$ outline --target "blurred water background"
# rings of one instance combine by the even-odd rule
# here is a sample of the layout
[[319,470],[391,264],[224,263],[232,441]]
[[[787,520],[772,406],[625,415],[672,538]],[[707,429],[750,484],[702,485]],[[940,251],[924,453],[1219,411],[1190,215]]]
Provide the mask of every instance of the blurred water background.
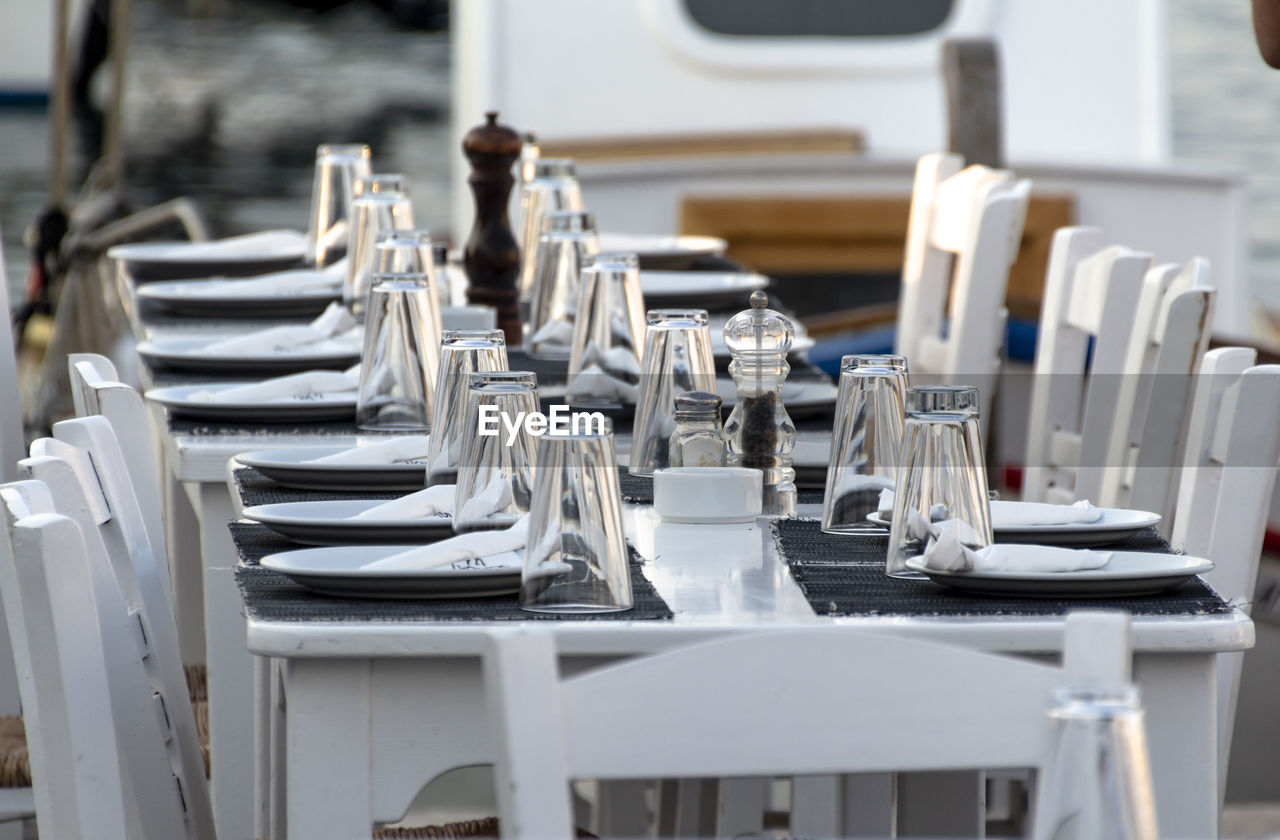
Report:
[[[442,232],[448,224],[449,160],[456,152],[448,142],[450,50],[447,32],[409,28],[367,0],[355,0],[325,13],[310,12],[276,0],[219,0],[211,17],[190,13],[187,0],[135,0],[128,67],[125,131],[130,202],[138,209],[184,193],[198,199],[218,236],[274,227],[306,228],[313,149],[318,142],[364,141],[373,145],[376,170],[409,174],[419,225]],[[1264,66],[1254,46],[1247,1],[1168,0],[1174,159],[1246,171],[1252,184],[1253,286],[1256,297],[1280,310],[1280,73]],[[28,260],[22,233],[44,208],[48,194],[48,122],[42,107],[0,108],[0,222],[11,290],[22,286]],[[94,123],[82,121],[73,142],[72,189],[81,184],[96,153]]]

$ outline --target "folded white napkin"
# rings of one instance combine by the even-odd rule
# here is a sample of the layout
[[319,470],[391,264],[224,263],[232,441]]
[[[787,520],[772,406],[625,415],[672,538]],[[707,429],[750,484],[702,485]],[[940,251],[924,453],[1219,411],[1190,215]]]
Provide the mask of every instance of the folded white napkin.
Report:
[[625,404],[637,402],[638,386],[614,375],[597,365],[593,364],[582,369],[569,384],[566,391],[566,397],[571,400],[603,400]]
[[376,465],[410,463],[427,457],[430,435],[409,435],[393,437],[373,444],[363,445],[314,459],[310,459],[305,463],[324,464],[369,464]]
[[346,271],[346,259],[342,259],[321,271],[309,270],[294,270],[271,273],[244,280],[232,280],[202,281],[182,288],[188,295],[203,297],[228,297],[257,295],[299,293],[318,290],[340,291]]
[[510,506],[514,500],[510,480],[500,472],[495,472],[493,477],[482,491],[469,498],[455,517],[461,520],[468,521],[486,518]]
[[306,235],[297,231],[287,230],[271,230],[210,241],[192,242],[136,243],[111,248],[110,256],[125,259],[158,259],[200,261],[224,259],[302,255],[305,250]]
[[572,342],[574,325],[564,320],[554,319],[544,324],[528,341],[533,344],[547,344],[560,347],[569,347]]
[[1087,500],[1080,500],[1070,505],[1001,500],[991,502],[990,507],[993,527],[1011,528],[1020,526],[1059,525],[1095,522],[1101,517],[1102,511]]
[[350,518],[358,520],[407,520],[420,519],[439,514],[452,514],[456,489],[456,485],[448,484],[439,484],[375,506]]
[[326,394],[354,392],[358,386],[358,376],[352,376],[345,372],[333,371],[308,371],[302,373],[279,377],[256,383],[219,390],[202,390],[189,394],[188,399],[192,401],[220,404],[243,403],[259,403],[316,399]]
[[1059,573],[1101,568],[1109,562],[1112,553],[1080,549],[1021,544],[997,544],[976,550],[966,546],[955,533],[941,533],[927,546],[922,561],[929,568],[941,571],[996,571],[1042,573]]
[[[891,520],[893,515],[895,494],[892,488],[882,489],[877,504],[877,515],[884,520]],[[945,505],[935,503],[930,510],[930,522],[939,522],[947,519],[948,513]],[[913,511],[909,516],[908,524],[909,528],[914,518],[923,522],[923,518]],[[914,538],[923,539],[922,535]]]
[[361,569],[412,572],[422,572],[480,558],[491,558],[523,548],[526,544],[528,533],[528,515],[524,515],[507,529],[466,533],[365,564]]
[[283,352],[300,347],[319,343],[352,331],[357,324],[348,310],[336,302],[329,305],[324,312],[309,324],[304,325],[276,327],[213,342],[205,347],[205,352],[216,354],[252,355]]
[[[989,502],[992,528],[1012,528],[1032,526],[1047,526],[1095,522],[1102,516],[1101,510],[1086,500],[1080,500],[1070,505],[1061,505],[1015,501],[998,500]],[[891,516],[894,504],[894,494],[891,488],[882,491],[877,506],[879,515],[886,519]],[[935,522],[946,517],[945,506],[934,506],[931,516]]]

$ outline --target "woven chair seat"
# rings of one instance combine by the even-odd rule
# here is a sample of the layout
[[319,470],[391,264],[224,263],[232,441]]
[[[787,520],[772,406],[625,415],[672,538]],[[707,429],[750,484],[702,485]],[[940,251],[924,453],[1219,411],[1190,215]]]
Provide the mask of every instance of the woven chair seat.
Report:
[[[0,716],[0,788],[14,788],[31,787],[32,779],[24,724],[21,715]],[[209,773],[209,738],[207,684],[207,671],[204,665],[185,666],[189,693],[192,704],[206,775]]]

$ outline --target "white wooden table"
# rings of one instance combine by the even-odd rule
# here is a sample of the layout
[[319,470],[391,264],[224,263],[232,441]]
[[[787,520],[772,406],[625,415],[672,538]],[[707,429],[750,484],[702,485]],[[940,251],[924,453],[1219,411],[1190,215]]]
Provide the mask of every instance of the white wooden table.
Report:
[[[370,838],[372,824],[399,820],[425,782],[451,768],[491,761],[493,750],[487,730],[480,658],[486,629],[502,622],[330,622],[268,621],[249,616],[246,641],[252,653],[281,661],[277,691],[288,709],[279,743],[286,772],[280,792],[288,837]],[[722,635],[825,623],[963,644],[979,649],[1023,655],[1052,656],[1061,651],[1061,618],[1020,619],[833,618],[816,616],[774,549],[766,522],[735,526],[689,526],[658,523],[649,509],[628,506],[628,529],[640,553],[650,560],[644,571],[675,613],[673,621],[552,621],[566,668],[578,668]],[[1217,836],[1216,653],[1250,648],[1254,630],[1248,618],[1237,611],[1219,616],[1140,617],[1135,620],[1135,678],[1143,692],[1160,822],[1164,836],[1207,838]]]

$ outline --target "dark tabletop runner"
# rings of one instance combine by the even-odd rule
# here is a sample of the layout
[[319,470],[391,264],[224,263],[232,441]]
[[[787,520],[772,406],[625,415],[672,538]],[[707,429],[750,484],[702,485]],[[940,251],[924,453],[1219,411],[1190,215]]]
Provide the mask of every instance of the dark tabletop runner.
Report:
[[[1180,615],[1228,615],[1234,609],[1197,577],[1163,593],[1138,597],[1097,598],[1024,598],[960,592],[928,581],[895,579],[884,575],[889,535],[832,535],[821,532],[818,520],[777,520],[771,527],[779,551],[816,614],[832,616],[861,616],[960,617],[983,616],[1020,617],[1053,616],[1080,609],[1117,609],[1139,616]],[[1112,547],[1118,550],[1172,553],[1169,544],[1152,529],[1147,529]]]
[[630,567],[634,604],[632,609],[620,612],[592,614],[551,614],[528,612],[519,608],[515,594],[485,598],[397,599],[340,598],[315,593],[293,582],[285,576],[261,567],[258,562],[266,555],[301,548],[264,526],[245,522],[231,522],[229,526],[241,563],[235,572],[248,618],[267,621],[324,621],[341,622],[567,620],[571,621],[644,620],[670,619],[674,614],[642,572],[643,561],[630,546]]

